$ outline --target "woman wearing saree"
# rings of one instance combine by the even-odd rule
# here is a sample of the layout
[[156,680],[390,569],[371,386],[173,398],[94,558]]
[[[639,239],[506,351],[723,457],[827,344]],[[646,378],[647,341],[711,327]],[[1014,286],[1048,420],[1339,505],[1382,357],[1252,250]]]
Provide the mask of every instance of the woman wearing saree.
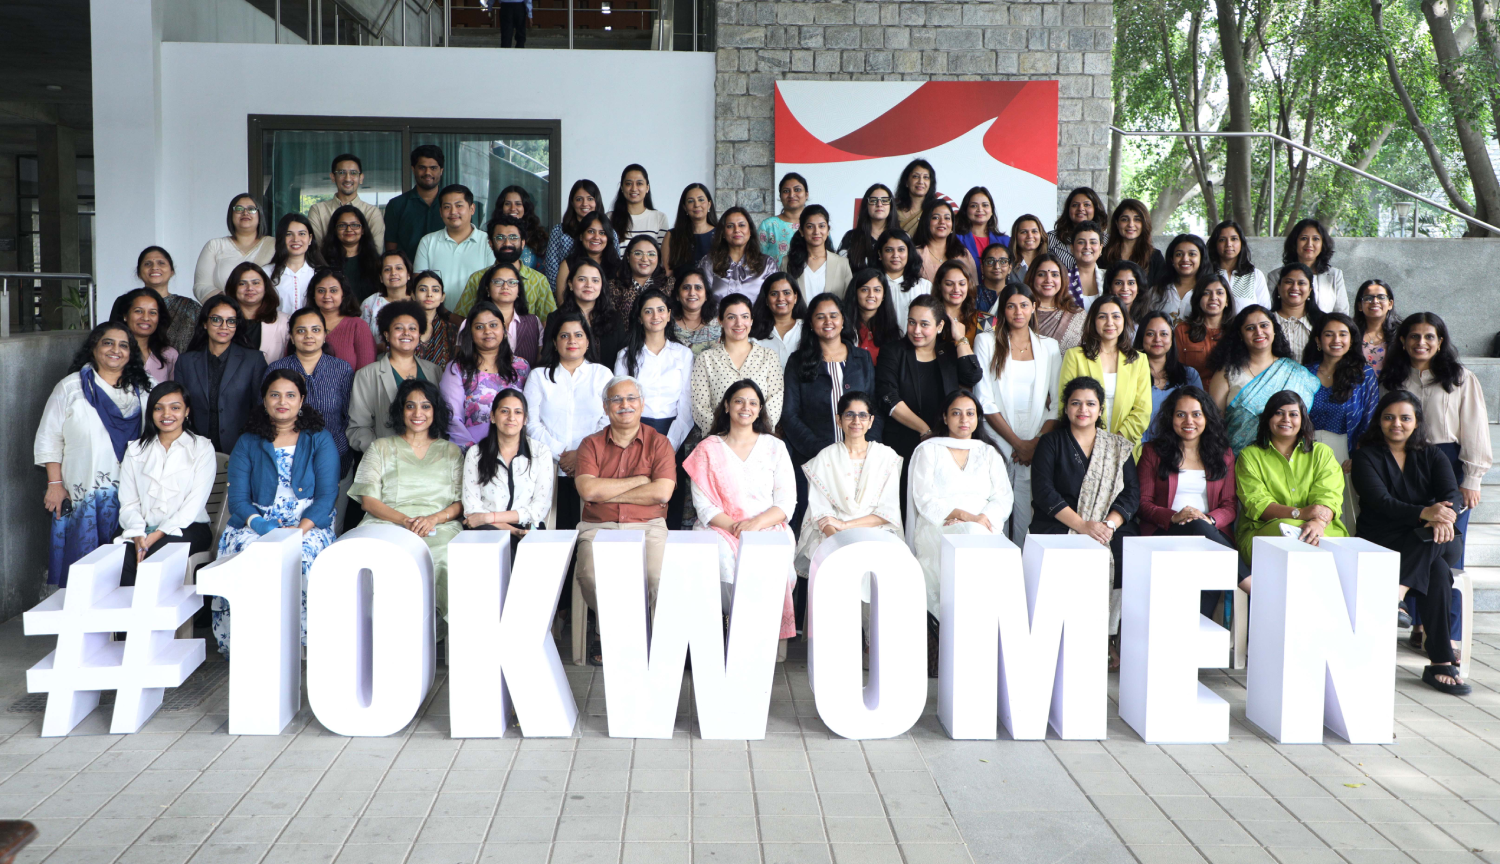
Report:
[[1236,454],[1255,442],[1262,412],[1272,396],[1286,390],[1294,391],[1306,405],[1312,402],[1320,385],[1318,378],[1295,361],[1284,336],[1274,321],[1273,314],[1260,305],[1249,305],[1237,314],[1214,350],[1209,365],[1217,370],[1208,383],[1208,391],[1223,414],[1232,449]]
[[[793,563],[799,575],[808,577],[812,557],[825,538],[850,528],[875,528],[899,537],[903,534],[899,493],[902,460],[893,449],[865,437],[875,418],[875,398],[860,390],[849,390],[841,397],[837,407],[842,440],[829,445],[802,465],[802,470],[808,481],[808,502]],[[868,602],[867,584],[864,599]]]
[[[774,435],[760,387],[752,380],[743,379],[729,386],[717,405],[709,434],[690,454],[682,467],[692,480],[691,490],[696,516],[695,530],[708,530],[717,534],[724,607],[727,611],[732,598],[736,557],[742,533],[752,531],[790,531],[788,521],[797,504],[794,470],[785,445]],[[785,640],[797,634],[791,593],[796,571],[789,567],[780,633],[782,644],[777,660],[785,660]]]
[[432,555],[436,607],[440,621],[447,621],[447,544],[462,531],[464,452],[446,438],[449,409],[436,384],[422,379],[406,379],[398,389],[390,410],[394,435],[377,439],[366,452],[348,494],[361,503],[366,515],[360,525],[391,524],[409,529],[426,543]]

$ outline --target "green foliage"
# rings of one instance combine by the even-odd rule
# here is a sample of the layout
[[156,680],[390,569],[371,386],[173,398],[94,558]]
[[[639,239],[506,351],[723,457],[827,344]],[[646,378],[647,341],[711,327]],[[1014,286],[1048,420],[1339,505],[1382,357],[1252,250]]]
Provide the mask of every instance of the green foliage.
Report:
[[[1383,50],[1389,47],[1420,118],[1429,131],[1455,185],[1472,202],[1472,192],[1421,7],[1415,0],[1389,0],[1383,11],[1383,32],[1376,29],[1369,0],[1234,0],[1244,37],[1253,130],[1273,131],[1353,165],[1368,159],[1367,171],[1440,202],[1449,203],[1391,85]],[[1227,128],[1227,96],[1215,3],[1208,0],[1116,0],[1116,125],[1126,130],[1191,131],[1194,83],[1203,94],[1196,110],[1198,129],[1215,130]],[[1316,215],[1331,222],[1342,235],[1391,234],[1392,204],[1408,198],[1311,156],[1302,170],[1302,154],[1277,146],[1274,191],[1270,183],[1271,144],[1263,138],[1252,144],[1253,233],[1276,233],[1301,216]],[[1182,139],[1125,138],[1119,180],[1120,196],[1139,198],[1152,207],[1157,231],[1205,230],[1206,207]],[[1494,144],[1496,106],[1500,106],[1500,71],[1483,39],[1470,39],[1461,73],[1468,83],[1465,115]],[[1420,231],[1447,236],[1462,234],[1466,223],[1419,203]],[[1205,148],[1219,212],[1223,214],[1223,141],[1206,140]],[[1185,124],[1176,110],[1169,81],[1175,78],[1187,115]],[[1456,27],[1474,11],[1471,3],[1453,7]],[[1197,19],[1197,43],[1189,44]],[[1277,224],[1268,222],[1273,205]]]

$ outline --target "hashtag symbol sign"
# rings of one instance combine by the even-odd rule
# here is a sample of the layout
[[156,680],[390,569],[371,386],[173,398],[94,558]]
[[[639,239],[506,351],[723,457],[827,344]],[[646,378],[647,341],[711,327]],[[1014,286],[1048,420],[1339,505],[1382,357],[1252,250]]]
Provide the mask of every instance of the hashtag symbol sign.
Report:
[[[136,586],[120,586],[123,555],[136,553],[133,544],[112,544],[98,548],[69,567],[68,585],[23,614],[25,635],[57,635],[56,649],[27,671],[28,692],[48,692],[41,735],[47,737],[66,735],[99,705],[101,691],[113,690],[117,693],[110,730],[113,734],[135,733],[160,706],[165,688],[179,686],[205,659],[204,639],[176,639],[175,630],[201,608],[202,598],[184,581],[190,546],[184,543],[170,543],[138,565]],[[111,641],[111,633],[125,632],[124,642]]]

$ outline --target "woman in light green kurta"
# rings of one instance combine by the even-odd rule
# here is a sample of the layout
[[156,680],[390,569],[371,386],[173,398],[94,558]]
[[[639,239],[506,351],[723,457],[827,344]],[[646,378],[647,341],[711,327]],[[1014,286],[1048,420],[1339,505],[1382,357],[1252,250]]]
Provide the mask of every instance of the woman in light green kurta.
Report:
[[461,531],[463,451],[445,438],[448,427],[448,407],[435,383],[415,378],[403,381],[390,407],[391,425],[397,435],[376,439],[366,452],[348,494],[361,502],[366,514],[360,525],[392,524],[404,527],[423,538],[431,551],[434,567],[436,604],[441,619],[447,619],[447,544]]
[[[1343,502],[1344,476],[1341,465],[1329,447],[1313,440],[1313,425],[1301,396],[1287,389],[1270,397],[1261,415],[1256,442],[1244,448],[1236,458],[1236,490],[1242,506],[1236,524],[1237,543],[1245,562],[1250,563],[1254,536],[1279,537],[1282,523],[1299,528],[1299,539],[1316,546],[1323,537],[1349,537],[1338,515]],[[1249,580],[1240,583],[1249,591]]]

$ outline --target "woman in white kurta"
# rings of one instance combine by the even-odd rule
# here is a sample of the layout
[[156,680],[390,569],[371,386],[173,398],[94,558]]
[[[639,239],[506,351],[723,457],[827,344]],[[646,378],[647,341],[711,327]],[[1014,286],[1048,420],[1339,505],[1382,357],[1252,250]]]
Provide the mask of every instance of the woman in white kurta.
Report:
[[[902,512],[899,495],[902,459],[891,447],[865,439],[873,418],[873,397],[859,391],[849,391],[842,396],[837,407],[842,440],[828,446],[801,466],[808,480],[808,502],[794,558],[794,565],[799,575],[808,577],[812,557],[825,538],[850,528],[874,528],[902,538]],[[868,602],[868,576],[864,596]]]
[[[797,504],[794,470],[788,451],[772,431],[761,389],[747,378],[729,386],[716,409],[709,435],[696,447],[683,466],[692,481],[691,489],[696,515],[695,530],[712,530],[719,538],[721,583],[731,587],[735,577],[735,561],[741,534],[751,531],[790,531],[788,521]],[[795,635],[791,588],[796,572],[790,566],[780,635],[782,640]],[[725,602],[732,593],[732,588],[725,592]]]
[[942,412],[948,437],[933,437],[924,442],[913,452],[909,481],[911,519],[907,526],[907,538],[922,567],[926,583],[928,613],[936,620],[940,609],[940,545],[944,534],[999,534],[1012,510],[1012,493],[1002,456],[987,440],[973,437],[979,426],[979,405],[973,394],[961,389],[951,394]]
[[517,543],[531,528],[539,527],[551,508],[555,467],[551,452],[545,443],[525,433],[529,405],[521,391],[506,389],[496,396],[490,411],[490,433],[466,453],[463,472],[462,499],[466,527],[474,529],[508,530]]
[[1032,516],[1031,497],[1031,462],[1038,440],[1057,423],[1057,387],[1061,366],[1060,344],[1054,339],[1039,334],[1032,328],[1035,306],[1031,290],[1023,284],[1009,283],[996,300],[997,320],[993,335],[980,335],[974,348],[985,376],[975,391],[991,438],[1004,456],[1015,503],[1004,533],[1018,545],[1023,545]]
[[146,413],[145,406],[151,385],[136,342],[121,323],[107,323],[96,326],[73,359],[69,374],[54,387],[46,403],[34,442],[34,463],[44,467],[48,476],[43,505],[52,514],[47,583],[66,588],[68,566],[101,545],[109,543],[119,530],[119,485],[121,463],[128,443],[139,436]]

